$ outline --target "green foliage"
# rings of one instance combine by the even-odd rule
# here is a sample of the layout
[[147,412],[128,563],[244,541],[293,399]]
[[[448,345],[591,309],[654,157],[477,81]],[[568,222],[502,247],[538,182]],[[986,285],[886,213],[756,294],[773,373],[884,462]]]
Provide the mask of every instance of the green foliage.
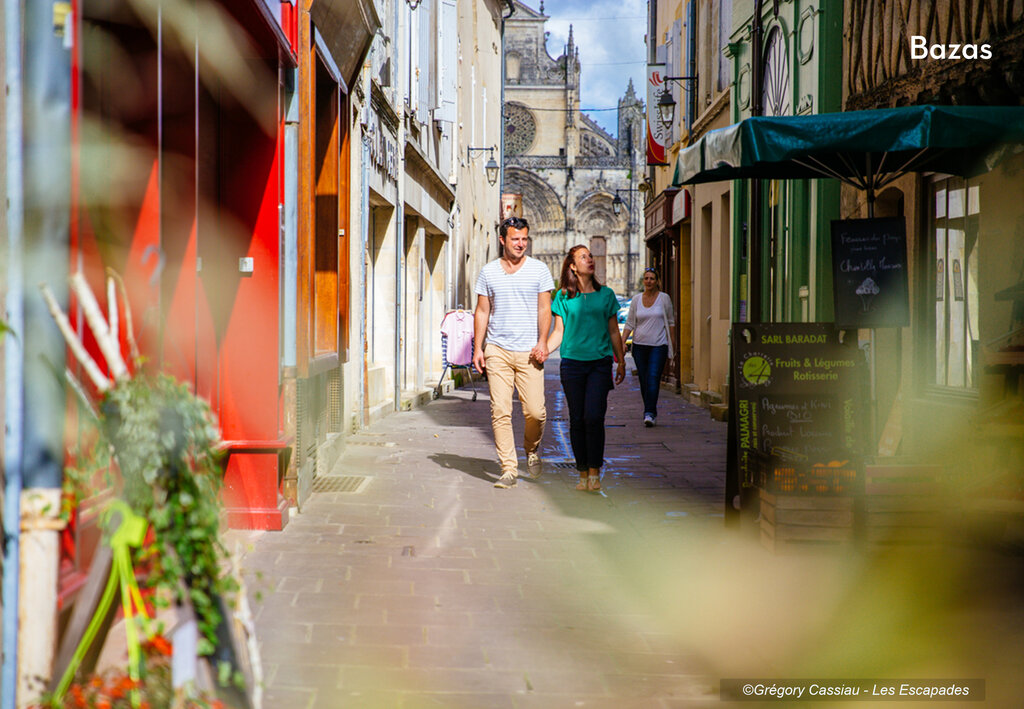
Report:
[[[218,461],[219,432],[208,404],[170,376],[138,374],[110,390],[100,404],[98,433],[81,466],[67,472],[73,491],[72,504],[102,476],[108,487],[113,485],[135,513],[147,518],[153,529],[154,542],[145,547],[139,560],[150,564],[149,585],[165,588],[180,602],[187,595],[195,610],[200,631],[199,655],[212,655],[217,643],[216,629],[222,617],[217,598],[231,599],[238,586],[230,574],[222,570],[221,561],[227,554],[219,539],[221,470]],[[116,473],[112,473],[112,459],[116,461]]]

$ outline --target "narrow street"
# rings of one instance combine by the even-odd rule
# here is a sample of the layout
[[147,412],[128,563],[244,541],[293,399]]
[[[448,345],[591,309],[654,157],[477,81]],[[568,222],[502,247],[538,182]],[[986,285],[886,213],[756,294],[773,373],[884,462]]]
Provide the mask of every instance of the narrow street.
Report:
[[511,491],[492,487],[498,472],[491,439],[486,382],[477,382],[478,401],[466,387],[416,410],[396,414],[349,438],[345,454],[297,516],[280,532],[236,533],[249,546],[243,562],[261,644],[265,681],[264,707],[293,709],[447,707],[665,707],[720,706],[719,681],[729,677],[988,677],[990,698],[1004,669],[999,691],[1020,691],[1009,643],[1021,627],[1019,612],[1008,626],[994,601],[966,600],[947,559],[917,553],[914,572],[894,563],[836,553],[776,556],[759,547],[753,534],[725,532],[722,511],[726,427],[672,393],[663,392],[657,428],[644,429],[635,375],[609,397],[607,465],[601,494],[578,492],[569,455],[567,417],[554,359],[547,367],[548,427],[544,441],[545,470],[537,481],[522,478]]

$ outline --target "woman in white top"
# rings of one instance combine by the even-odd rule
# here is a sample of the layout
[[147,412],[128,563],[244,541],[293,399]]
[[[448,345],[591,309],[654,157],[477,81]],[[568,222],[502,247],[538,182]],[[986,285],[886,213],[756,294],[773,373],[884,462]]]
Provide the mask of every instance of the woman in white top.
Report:
[[661,376],[665,366],[674,357],[673,344],[675,340],[674,315],[672,303],[668,295],[660,291],[660,279],[655,268],[646,268],[643,275],[644,291],[632,299],[622,338],[625,343],[633,333],[632,355],[638,371],[641,393],[644,405],[644,426],[651,427],[655,425]]

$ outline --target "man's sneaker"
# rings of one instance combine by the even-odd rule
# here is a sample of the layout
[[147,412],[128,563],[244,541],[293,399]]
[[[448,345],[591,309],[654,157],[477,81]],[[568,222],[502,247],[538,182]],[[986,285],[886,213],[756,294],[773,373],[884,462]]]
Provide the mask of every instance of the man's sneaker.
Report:
[[542,470],[542,462],[538,454],[534,453],[530,453],[527,457],[527,469],[528,477],[532,479],[536,479],[540,477]]
[[655,417],[648,413],[644,415],[644,419],[643,420],[645,427],[653,427],[655,424]]
[[494,483],[494,487],[507,489],[515,486],[517,481],[514,473],[506,472]]

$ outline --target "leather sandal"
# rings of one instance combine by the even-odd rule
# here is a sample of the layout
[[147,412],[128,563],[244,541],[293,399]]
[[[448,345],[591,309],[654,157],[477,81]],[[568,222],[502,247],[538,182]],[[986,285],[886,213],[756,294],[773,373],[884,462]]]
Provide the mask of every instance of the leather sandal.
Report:
[[587,489],[590,491],[601,491],[600,475],[590,475],[588,478],[588,482]]
[[588,491],[588,475],[579,475],[579,481],[576,486],[576,490],[581,491]]

